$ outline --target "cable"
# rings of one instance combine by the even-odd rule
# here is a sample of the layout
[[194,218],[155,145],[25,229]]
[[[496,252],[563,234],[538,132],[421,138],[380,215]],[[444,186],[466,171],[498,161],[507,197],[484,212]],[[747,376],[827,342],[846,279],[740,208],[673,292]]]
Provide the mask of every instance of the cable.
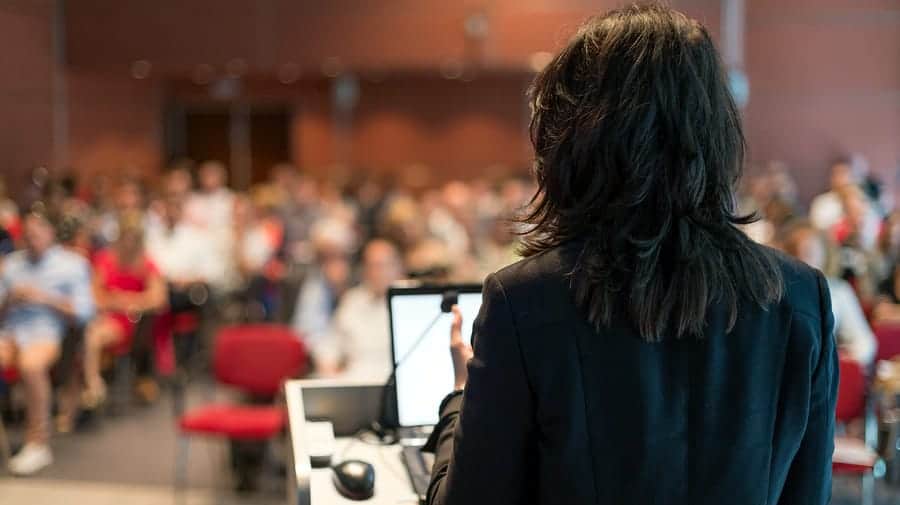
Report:
[[426,328],[416,339],[413,344],[400,360],[396,361],[392,371],[386,380],[383,387],[379,410],[381,418],[372,425],[372,431],[378,435],[382,440],[389,439],[386,443],[395,443],[398,441],[396,436],[390,432],[389,425],[388,400],[396,380],[396,373],[399,368],[413,353],[425,339],[432,329],[445,313],[441,310],[433,319]]
[[430,331],[437,323],[443,315],[445,313],[442,311],[433,319],[427,327],[416,340],[407,352],[401,359],[397,361],[394,367],[394,372],[392,372],[388,379],[390,382],[391,376],[395,375],[396,371],[413,353],[424,340]]
[[443,315],[451,312],[453,306],[458,303],[459,292],[454,288],[448,288],[443,292],[440,307],[440,311],[417,338],[409,349],[400,359],[396,361],[393,368],[384,385],[379,409],[380,419],[372,424],[371,430],[384,440],[390,436],[390,440],[385,443],[398,443],[398,438],[390,428],[390,422],[388,408],[388,400],[396,380],[397,371],[414,352],[425,339]]

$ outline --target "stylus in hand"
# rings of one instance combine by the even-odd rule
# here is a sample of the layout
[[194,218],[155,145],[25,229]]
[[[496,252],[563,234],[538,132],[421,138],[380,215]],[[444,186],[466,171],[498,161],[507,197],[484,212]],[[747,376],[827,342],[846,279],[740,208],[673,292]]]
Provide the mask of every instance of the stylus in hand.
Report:
[[467,365],[469,361],[473,356],[473,348],[462,339],[462,324],[463,322],[462,313],[458,305],[453,305],[452,309],[453,317],[453,322],[451,326],[450,344],[450,348],[453,364],[455,378],[454,385],[455,390],[460,390],[464,388],[466,384],[468,376]]

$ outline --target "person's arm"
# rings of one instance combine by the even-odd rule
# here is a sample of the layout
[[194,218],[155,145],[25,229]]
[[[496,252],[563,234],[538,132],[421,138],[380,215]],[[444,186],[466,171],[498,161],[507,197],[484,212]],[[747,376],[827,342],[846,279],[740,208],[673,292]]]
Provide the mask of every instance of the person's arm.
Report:
[[69,302],[71,306],[71,311],[65,313],[70,317],[75,319],[81,324],[85,324],[94,316],[95,310],[95,305],[91,285],[91,273],[90,268],[87,262],[83,262],[79,266],[72,280],[73,284]]
[[453,393],[444,401],[440,423],[435,429],[429,444],[436,454],[428,496],[428,504],[435,505],[519,504],[533,502],[536,436],[533,401],[525,370],[517,332],[503,287],[493,274],[485,280],[482,306],[473,328],[474,357],[468,363],[468,377],[463,394]]
[[50,308],[69,318],[74,319],[81,324],[86,323],[93,315],[95,310],[90,269],[85,261],[72,267],[71,278],[67,279],[70,287],[68,294],[60,294],[48,292],[32,286],[21,286],[13,290],[14,296],[26,303],[40,304]]
[[818,338],[821,343],[810,384],[810,408],[806,427],[801,444],[792,462],[779,503],[785,505],[805,504],[814,505],[824,505],[830,502],[832,485],[832,456],[834,448],[834,428],[839,369],[838,358],[834,336],[834,322],[829,291],[824,278],[818,274],[821,324],[819,328],[809,327],[810,331],[819,333]]
[[316,274],[310,274],[306,280],[302,283],[295,307],[295,312],[292,322],[292,326],[298,334],[302,336],[307,343],[313,347],[327,335],[331,316],[329,308],[328,298],[330,294],[321,277]]
[[155,312],[163,309],[167,302],[167,289],[166,282],[158,272],[154,271],[148,275],[146,282],[145,289],[139,292],[126,292],[120,293],[124,301],[122,310],[141,313],[148,312]]
[[104,286],[105,268],[101,263],[96,264],[91,277],[91,285],[92,293],[97,309],[101,311],[115,311],[121,309],[118,297]]
[[341,366],[348,349],[352,345],[350,333],[347,329],[348,320],[359,316],[352,304],[353,300],[352,296],[345,297],[340,303],[336,310],[329,329],[316,341],[312,343],[312,352],[317,373],[323,376],[332,376],[338,374],[341,370]]

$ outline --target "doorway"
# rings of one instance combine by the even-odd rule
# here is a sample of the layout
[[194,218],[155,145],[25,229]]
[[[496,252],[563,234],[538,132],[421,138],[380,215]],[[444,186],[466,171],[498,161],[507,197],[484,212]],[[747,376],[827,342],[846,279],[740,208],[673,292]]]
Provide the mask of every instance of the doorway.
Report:
[[245,104],[193,105],[180,104],[170,107],[167,117],[165,131],[165,155],[170,162],[187,158],[197,163],[207,160],[222,161],[227,166],[229,185],[237,189],[244,189],[268,179],[272,166],[291,160],[291,109],[286,106],[254,106]]

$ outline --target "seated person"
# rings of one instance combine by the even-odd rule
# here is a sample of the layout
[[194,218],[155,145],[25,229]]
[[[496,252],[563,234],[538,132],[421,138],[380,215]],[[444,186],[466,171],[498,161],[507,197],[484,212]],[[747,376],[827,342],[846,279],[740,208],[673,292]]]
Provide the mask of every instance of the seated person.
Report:
[[782,244],[786,252],[815,268],[822,270],[826,276],[832,300],[831,306],[834,313],[836,338],[840,350],[866,368],[873,362],[877,347],[876,340],[861,308],[855,292],[847,282],[834,276],[835,262],[833,253],[829,254],[829,245],[825,236],[811,225],[802,222],[792,226],[786,231]]
[[872,315],[873,321],[877,323],[881,323],[900,324],[900,264],[895,263],[890,269],[889,273],[883,281],[879,284],[879,293],[877,297]]
[[844,208],[844,216],[831,230],[832,237],[840,248],[840,276],[851,283],[857,293],[867,301],[875,295],[879,281],[884,276],[883,265],[878,246],[878,239],[882,232],[882,219],[864,192],[856,186],[847,186],[840,192]]
[[[195,342],[195,330],[184,331],[178,320],[198,321],[201,308],[209,299],[209,282],[217,275],[218,267],[214,261],[208,261],[210,248],[215,246],[208,232],[189,222],[184,213],[186,197],[181,191],[170,187],[157,209],[159,213],[159,225],[149,229],[145,235],[146,252],[151,261],[156,265],[166,282],[168,291],[168,312],[156,320],[154,326],[155,342],[158,347],[157,358],[157,370],[165,374],[172,373],[177,365],[185,365],[192,355]],[[173,334],[179,334],[189,338],[172,339]]]
[[363,252],[363,279],[361,284],[348,290],[341,298],[327,336],[312,346],[312,354],[319,374],[325,376],[338,375],[380,380],[386,379],[392,369],[387,298],[387,291],[391,284],[401,278],[403,270],[398,251],[391,243],[380,239],[374,239],[367,244]]
[[277,286],[284,274],[283,265],[275,255],[281,247],[283,232],[283,227],[279,217],[276,213],[275,201],[276,193],[266,186],[259,186],[254,190],[252,198],[236,197],[233,221],[235,263],[244,283],[246,299],[258,310],[257,318],[270,321],[274,319],[277,307]]
[[820,230],[827,231],[839,223],[845,216],[844,204],[841,193],[846,187],[856,185],[859,181],[858,175],[854,172],[853,165],[850,160],[841,159],[836,161],[831,165],[830,188],[827,192],[817,196],[811,201],[809,212],[810,219],[813,225]]
[[16,365],[20,373],[25,392],[27,427],[24,447],[9,461],[9,470],[15,475],[30,475],[51,464],[53,458],[48,444],[51,387],[49,369],[59,357],[61,342],[69,324],[73,322],[84,323],[93,315],[93,301],[90,286],[90,269],[86,260],[74,253],[65,250],[55,243],[55,229],[46,216],[36,211],[25,217],[23,233],[25,249],[11,254],[4,260],[0,283],[3,314],[0,326],[0,368]]
[[315,265],[309,268],[302,282],[292,316],[292,325],[298,334],[302,336],[311,347],[315,347],[322,339],[327,337],[331,321],[340,299],[346,290],[350,280],[350,270],[349,255],[354,241],[352,230],[341,221],[326,218],[314,226],[311,233],[313,248],[316,260]]
[[[209,236],[201,229],[189,223],[184,217],[184,197],[173,194],[167,196],[163,205],[162,226],[152,228],[145,236],[146,252],[149,258],[157,267],[169,285],[171,298],[188,298],[188,292],[192,286],[207,283],[214,274],[215,266],[206,261],[210,243]],[[176,302],[171,309],[176,310],[183,304]]]
[[900,212],[894,211],[886,218],[884,232],[881,238],[881,252],[883,260],[882,268],[885,273],[878,286],[878,291],[872,316],[874,322],[896,324],[900,323],[900,281],[900,242]]
[[160,311],[166,304],[165,282],[154,264],[144,252],[142,220],[140,214],[126,214],[121,217],[117,227],[118,235],[111,247],[100,251],[94,259],[94,294],[99,314],[86,329],[86,351],[84,361],[84,378],[85,382],[84,401],[86,407],[94,408],[105,399],[106,388],[101,373],[100,358],[104,349],[115,346],[122,351],[129,349],[135,330],[136,322],[146,313]]

